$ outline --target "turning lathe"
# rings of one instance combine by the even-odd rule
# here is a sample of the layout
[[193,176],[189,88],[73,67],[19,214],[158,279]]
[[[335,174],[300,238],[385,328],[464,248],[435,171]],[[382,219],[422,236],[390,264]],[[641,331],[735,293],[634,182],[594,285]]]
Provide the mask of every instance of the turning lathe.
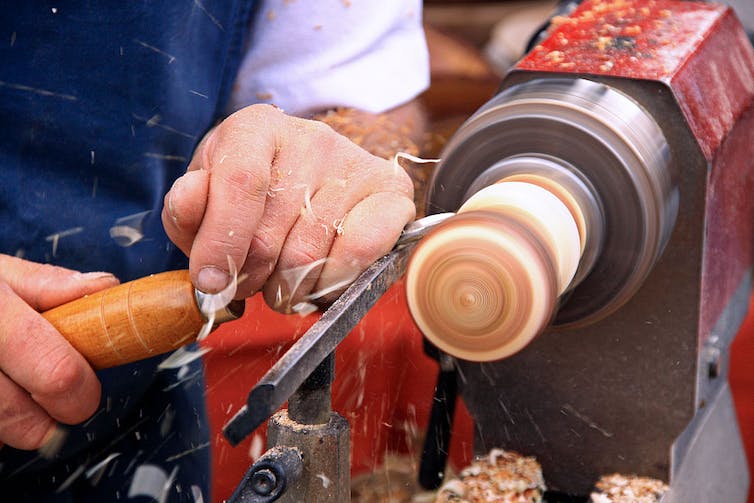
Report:
[[613,0],[585,2],[567,17],[555,20],[546,37],[506,76],[499,93],[464,124],[448,144],[430,188],[427,205],[431,212],[458,211],[420,242],[407,273],[408,302],[417,325],[437,348],[455,358],[459,390],[475,421],[475,452],[504,447],[538,457],[549,488],[568,494],[586,494],[601,473],[638,473],[671,482],[665,501],[745,501],[749,479],[726,376],[728,348],[747,309],[751,283],[754,211],[751,151],[754,140],[754,50],[731,9],[698,2]]

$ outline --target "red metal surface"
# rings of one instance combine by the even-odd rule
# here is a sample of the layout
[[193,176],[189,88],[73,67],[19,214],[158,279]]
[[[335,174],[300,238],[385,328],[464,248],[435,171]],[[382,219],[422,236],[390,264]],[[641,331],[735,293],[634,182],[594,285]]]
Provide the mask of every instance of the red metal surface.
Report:
[[662,81],[671,87],[706,158],[711,160],[722,139],[746,106],[754,89],[754,51],[732,10],[720,5],[672,0],[596,0],[584,2],[570,17],[557,20],[550,36],[517,65],[516,69],[617,77],[633,79]]
[[754,108],[750,108],[739,120],[716,153],[709,175],[707,191],[707,208],[705,213],[706,241],[702,272],[702,300],[700,312],[700,338],[710,333],[722,310],[751,267],[754,254],[754,239],[751,234],[751,227],[754,220],[754,164],[752,160],[754,152]]
[[754,51],[740,23],[731,10],[727,10],[711,28],[704,41],[676,72],[669,83],[684,114],[707,160],[712,162],[716,162],[713,158],[723,139],[751,102],[754,95]]
[[724,7],[696,2],[687,2],[663,0],[597,0],[584,2],[571,16],[554,19],[554,29],[549,37],[518,64],[516,68],[543,71],[582,73],[639,79],[668,80],[703,40],[706,33],[726,11]]

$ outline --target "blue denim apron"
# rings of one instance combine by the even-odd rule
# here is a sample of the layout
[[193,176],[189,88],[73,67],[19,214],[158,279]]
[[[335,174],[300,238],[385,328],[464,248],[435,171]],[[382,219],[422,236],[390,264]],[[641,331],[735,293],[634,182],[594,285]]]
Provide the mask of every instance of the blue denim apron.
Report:
[[[229,96],[246,38],[252,10],[250,0],[176,0],[47,2],[21,0],[3,3],[0,29],[0,252],[34,261],[51,263],[83,271],[109,271],[126,281],[160,271],[188,266],[185,258],[168,240],[159,221],[163,198],[175,179],[184,172],[197,142],[220,117]],[[0,451],[0,500],[6,501],[128,501],[131,477],[142,466],[153,465],[172,478],[167,501],[194,501],[198,488],[209,501],[207,427],[203,402],[203,381],[200,362],[180,372],[155,370],[160,358],[102,372],[103,394],[100,410],[83,426],[68,428],[66,440],[52,460],[4,446]],[[89,470],[111,456],[103,473]]]

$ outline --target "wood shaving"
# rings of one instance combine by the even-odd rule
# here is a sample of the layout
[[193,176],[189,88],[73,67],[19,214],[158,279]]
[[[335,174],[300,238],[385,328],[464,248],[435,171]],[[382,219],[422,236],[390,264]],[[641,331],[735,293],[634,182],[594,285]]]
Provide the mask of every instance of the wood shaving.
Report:
[[669,487],[663,482],[649,477],[629,476],[619,474],[603,475],[595,486],[595,491],[590,495],[590,503],[658,503]]
[[543,501],[543,496],[546,489],[540,464],[532,457],[525,457],[512,451],[493,449],[488,456],[478,459],[459,473],[459,477],[445,483],[438,493],[435,503],[481,503],[485,502],[512,503],[539,503]]

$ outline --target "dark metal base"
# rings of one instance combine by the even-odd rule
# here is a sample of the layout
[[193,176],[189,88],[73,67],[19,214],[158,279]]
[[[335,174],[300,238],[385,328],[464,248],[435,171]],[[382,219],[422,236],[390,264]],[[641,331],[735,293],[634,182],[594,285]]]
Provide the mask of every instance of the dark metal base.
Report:
[[350,428],[346,419],[336,413],[331,413],[329,423],[318,425],[307,425],[298,423],[289,418],[287,409],[283,409],[270,418],[267,435],[268,448],[279,446],[294,446],[301,452],[304,462],[303,473],[276,501],[292,503],[306,502],[311,503],[338,503],[350,501]]

